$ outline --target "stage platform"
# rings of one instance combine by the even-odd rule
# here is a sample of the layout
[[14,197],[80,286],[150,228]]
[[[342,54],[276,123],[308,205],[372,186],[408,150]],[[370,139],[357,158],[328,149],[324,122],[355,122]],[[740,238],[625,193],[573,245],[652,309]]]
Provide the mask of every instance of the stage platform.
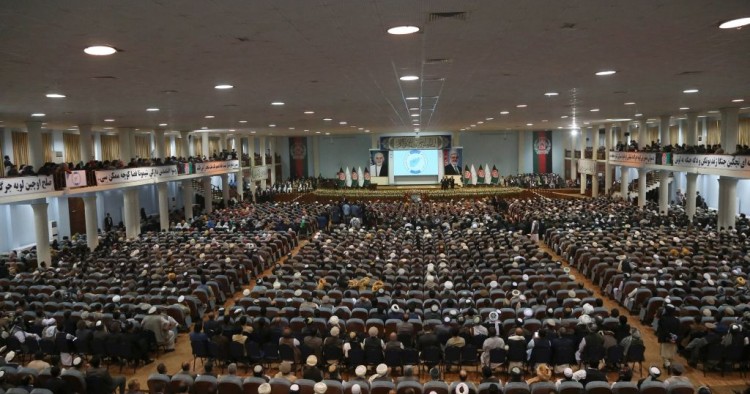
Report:
[[429,185],[409,186],[402,185],[398,186],[378,186],[377,190],[347,188],[339,189],[317,189],[309,195],[316,198],[335,199],[344,197],[348,198],[373,200],[378,199],[395,199],[412,201],[416,198],[423,200],[442,200],[460,198],[480,198],[496,196],[506,198],[525,197],[533,195],[528,190],[515,187],[483,186],[476,186],[443,190],[437,185]]

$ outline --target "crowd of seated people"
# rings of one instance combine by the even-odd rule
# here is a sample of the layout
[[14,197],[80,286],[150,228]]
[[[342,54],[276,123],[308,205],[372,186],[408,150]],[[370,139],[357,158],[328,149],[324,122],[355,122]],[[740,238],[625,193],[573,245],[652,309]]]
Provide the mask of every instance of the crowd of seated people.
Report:
[[[546,243],[630,312],[638,313],[643,323],[656,323],[666,367],[677,377],[685,370],[673,360],[677,349],[696,356],[688,361],[705,363],[704,354],[725,326],[735,346],[744,345],[747,302],[744,279],[750,262],[747,223],[725,230],[701,230],[700,222],[712,216],[700,210],[693,229],[682,212],[663,216],[609,199],[567,200],[535,198],[512,201],[506,213],[489,200],[423,203],[375,202],[361,206],[380,220],[358,228],[345,221],[329,226],[331,204],[265,204],[220,210],[171,232],[145,234],[133,242],[117,238],[117,233],[105,234],[98,250],[88,256],[81,245],[61,250],[49,267],[29,268],[17,261],[7,261],[10,279],[0,279],[3,314],[14,357],[31,358],[30,344],[53,332],[62,363],[87,351],[57,343],[57,338],[79,337],[79,326],[107,344],[114,338],[129,337],[131,353],[104,352],[105,358],[148,362],[155,348],[172,349],[176,331],[193,327],[190,339],[195,357],[208,358],[202,379],[219,387],[223,379],[212,379],[213,369],[227,367],[228,375],[236,374],[236,363],[251,365],[259,393],[276,384],[310,385],[316,393],[338,382],[366,392],[380,384],[395,388],[413,383],[404,365],[443,366],[478,365],[487,381],[473,383],[463,371],[451,391],[479,392],[482,383],[496,384],[498,390],[516,383],[557,387],[554,376],[560,377],[559,385],[631,383],[624,361],[644,350],[639,331],[631,329],[619,308],[610,310],[583,285],[559,259],[541,249],[532,235],[543,234]],[[298,244],[291,223],[301,223],[308,216],[321,228],[283,264],[272,264]],[[276,380],[266,378],[258,364],[281,362]],[[662,384],[660,368],[652,367],[640,385]],[[500,381],[496,368],[502,364],[508,372],[508,383]],[[675,323],[666,317],[678,318],[679,332],[664,331]],[[255,287],[240,291],[252,276],[257,278]],[[349,380],[341,383],[341,370],[350,369]],[[217,308],[239,293],[230,308]],[[612,380],[604,371],[622,371]],[[394,381],[393,369],[402,369]],[[430,382],[442,379],[430,373]]]

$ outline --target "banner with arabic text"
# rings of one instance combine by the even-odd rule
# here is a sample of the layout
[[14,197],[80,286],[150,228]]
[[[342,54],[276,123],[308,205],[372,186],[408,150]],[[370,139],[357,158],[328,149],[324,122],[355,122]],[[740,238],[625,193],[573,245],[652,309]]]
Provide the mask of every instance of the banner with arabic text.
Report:
[[238,171],[240,168],[240,164],[239,160],[231,160],[229,161],[216,161],[199,163],[195,163],[194,167],[195,169],[195,174],[213,174],[217,173],[221,174],[229,172]]
[[142,167],[119,169],[115,170],[95,171],[97,185],[119,184],[124,183],[147,180],[153,180],[170,177],[177,176],[178,172],[176,164],[167,166],[151,167]]
[[688,167],[706,169],[717,169],[735,171],[750,171],[750,156],[713,155],[701,154],[674,154],[672,160],[672,164],[676,166]]
[[21,195],[25,194],[51,192],[55,190],[53,178],[52,176],[25,176],[23,177],[0,178],[0,197]]

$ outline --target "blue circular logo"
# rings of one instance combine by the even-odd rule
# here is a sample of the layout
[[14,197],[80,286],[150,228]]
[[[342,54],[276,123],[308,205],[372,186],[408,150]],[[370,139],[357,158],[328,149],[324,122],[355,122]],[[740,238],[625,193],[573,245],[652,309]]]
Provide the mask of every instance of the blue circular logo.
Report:
[[405,166],[411,174],[417,175],[422,173],[427,164],[426,159],[420,150],[411,150],[405,159]]

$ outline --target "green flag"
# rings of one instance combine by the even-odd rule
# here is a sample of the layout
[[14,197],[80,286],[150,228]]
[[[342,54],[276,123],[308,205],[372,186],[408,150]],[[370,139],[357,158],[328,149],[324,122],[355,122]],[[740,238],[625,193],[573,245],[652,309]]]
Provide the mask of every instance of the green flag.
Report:
[[485,180],[485,170],[480,163],[479,169],[477,171],[477,184],[484,184]]
[[468,185],[471,184],[471,171],[468,165],[465,165],[464,173],[463,178],[463,183],[464,185]]
[[363,177],[364,179],[363,183],[363,187],[367,187],[370,185],[371,181],[371,177],[368,166],[365,166]]
[[496,185],[499,183],[499,172],[495,165],[493,165],[491,172],[491,184]]
[[346,175],[342,167],[340,169],[337,175],[338,180],[337,183],[339,188],[341,188],[345,187],[346,179]]

